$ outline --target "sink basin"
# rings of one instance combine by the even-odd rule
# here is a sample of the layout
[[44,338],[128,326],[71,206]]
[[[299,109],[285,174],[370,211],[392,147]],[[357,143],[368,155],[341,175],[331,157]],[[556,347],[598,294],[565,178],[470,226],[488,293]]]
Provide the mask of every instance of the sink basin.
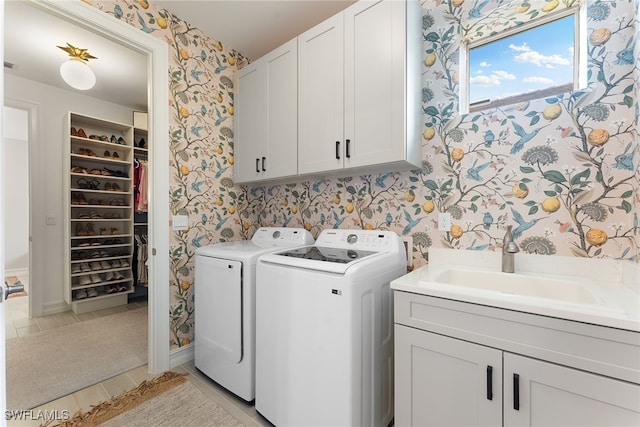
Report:
[[434,282],[463,288],[470,290],[474,289],[478,290],[496,292],[503,294],[547,299],[579,304],[598,305],[602,302],[578,281],[570,279],[499,272],[495,271],[454,269],[447,269],[434,276]]

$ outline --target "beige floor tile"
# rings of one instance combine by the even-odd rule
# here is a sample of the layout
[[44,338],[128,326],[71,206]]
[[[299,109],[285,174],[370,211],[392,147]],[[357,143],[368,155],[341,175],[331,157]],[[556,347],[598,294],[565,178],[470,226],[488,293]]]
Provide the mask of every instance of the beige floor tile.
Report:
[[76,317],[81,321],[91,320],[96,318],[96,317],[93,311],[88,313],[76,314]]
[[18,335],[16,329],[11,324],[7,323],[5,325],[5,339],[9,339],[18,338]]
[[97,384],[76,392],[72,394],[77,404],[82,410],[86,411],[90,410],[91,406],[97,404],[110,398],[109,396],[101,384]]
[[68,312],[60,313],[53,316],[57,319],[61,326],[66,326],[75,323],[80,322],[80,321],[72,311],[66,311]]
[[129,390],[137,386],[131,378],[125,373],[105,381],[101,383],[107,393],[108,393],[109,397],[113,397],[118,395],[125,391]]
[[143,366],[139,367],[132,370],[127,373],[132,380],[136,385],[136,386],[146,380],[150,380],[156,377],[157,375],[152,374],[148,372],[148,365]]
[[42,405],[33,409],[35,411],[41,410],[46,411],[51,414],[54,410],[62,419],[62,415],[66,413],[69,417],[76,413],[80,408],[75,400],[72,395],[68,395],[61,398],[48,403]]
[[14,326],[18,329],[29,326],[37,326],[37,323],[35,319],[27,317],[22,317],[14,318],[13,320]]
[[40,329],[41,330],[53,329],[57,328],[61,326],[60,322],[57,320],[55,316],[45,316],[47,317],[35,318],[37,325]]
[[37,325],[33,325],[35,326],[28,326],[20,328],[16,328],[17,334],[19,338],[29,336],[34,334],[40,332],[40,331]]

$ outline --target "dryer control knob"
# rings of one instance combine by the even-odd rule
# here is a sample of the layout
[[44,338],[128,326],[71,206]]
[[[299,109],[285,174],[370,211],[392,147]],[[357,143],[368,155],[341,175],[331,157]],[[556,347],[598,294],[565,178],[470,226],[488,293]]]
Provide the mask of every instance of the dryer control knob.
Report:
[[349,234],[347,238],[347,242],[351,244],[356,243],[358,239],[358,236],[355,234]]
[[275,239],[279,238],[281,234],[282,233],[278,230],[277,230],[273,232],[272,237]]

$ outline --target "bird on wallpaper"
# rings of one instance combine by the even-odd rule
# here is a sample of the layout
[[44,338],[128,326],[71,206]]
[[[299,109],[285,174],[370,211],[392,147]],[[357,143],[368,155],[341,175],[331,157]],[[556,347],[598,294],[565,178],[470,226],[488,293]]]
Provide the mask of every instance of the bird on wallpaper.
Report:
[[489,247],[489,244],[484,244],[476,246],[475,244],[476,244],[477,239],[474,239],[470,246],[469,245],[468,250],[473,250],[480,251],[484,250]]
[[203,213],[201,217],[201,221],[203,225],[206,224],[208,218],[207,217],[204,213]]
[[200,247],[201,245],[201,240],[206,236],[202,235],[197,237],[193,239],[192,240],[192,245],[195,247]]
[[343,223],[344,219],[345,218],[339,218],[339,217],[335,211],[333,211],[333,215],[335,222],[333,226],[334,229],[337,229]]
[[202,136],[198,133],[206,127],[204,126],[195,126],[195,125],[191,127],[191,133],[197,137],[201,137]]
[[200,187],[205,181],[197,181],[192,183],[191,187],[195,192],[199,193],[201,192]]
[[276,188],[275,186],[271,186],[269,187],[268,187],[267,191],[267,195],[269,196],[273,196],[273,192]]
[[205,170],[206,170],[206,169],[208,165],[205,159],[202,159],[201,164],[202,169]]
[[223,117],[217,107],[215,107],[215,110],[217,118],[214,124],[214,126],[218,127],[223,122],[228,118],[225,116]]
[[632,150],[631,153],[627,153],[632,146],[632,141],[626,147],[624,153],[616,156],[615,159],[615,163],[612,164],[613,167],[617,169],[632,171],[634,170],[633,165],[633,159],[635,155],[635,150]]
[[484,143],[486,147],[491,147],[494,140],[495,140],[495,136],[493,132],[491,130],[487,130],[486,132],[485,130],[483,137]]
[[385,188],[385,184],[384,181],[392,174],[390,173],[386,173],[375,178],[375,185],[381,188]]
[[470,19],[471,18],[480,18],[482,15],[482,10],[489,2],[489,0],[483,0],[482,3],[478,4],[478,0],[476,0],[472,8],[468,14]]
[[204,71],[192,70],[191,71],[191,75],[196,81],[200,82],[200,76],[206,73]]
[[522,126],[515,122],[512,122],[515,132],[520,138],[512,147],[510,153],[514,154],[522,150],[524,146],[524,144],[528,142],[536,136],[545,126],[536,129],[530,133],[527,133],[522,127]]
[[386,221],[387,226],[388,226],[392,223],[393,219],[392,215],[389,213],[387,213],[386,218],[385,217]]
[[320,218],[321,225],[322,224],[324,224],[326,220],[326,217],[324,213],[321,213]]
[[483,226],[485,229],[489,229],[494,219],[490,212],[485,212],[483,218]]
[[224,224],[227,220],[229,218],[222,218],[222,217],[219,212],[216,212],[216,217],[218,222],[215,228],[215,231],[218,231]]
[[420,222],[423,217],[414,220],[406,209],[404,211],[405,220],[406,219],[408,223],[404,228],[402,232],[403,236],[409,233],[413,227],[414,227]]
[[478,159],[475,159],[473,164],[471,168],[468,170],[467,174],[467,178],[477,181],[481,181],[484,179],[480,176],[480,172],[488,167],[492,162],[490,161],[484,163],[478,166],[476,166]]
[[215,175],[215,178],[218,179],[228,168],[229,167],[224,167],[224,169],[216,158],[215,160],[216,166],[218,170]]
[[283,225],[281,226],[286,227],[287,227],[288,223],[293,219],[293,216],[288,218],[287,217],[283,215]]
[[200,55],[202,60],[205,61],[207,60],[207,55],[205,51],[206,50],[201,50],[201,54]]
[[221,63],[218,56],[216,54],[215,58],[217,65],[217,66],[214,71],[215,74],[218,74],[225,70],[227,67]]
[[318,192],[320,192],[320,185],[321,185],[323,181],[319,180],[321,181],[316,181],[312,186],[313,191],[317,193]]
[[122,18],[123,16],[123,12],[119,4],[114,7],[114,16],[118,18]]
[[207,107],[206,109],[205,105],[201,105],[201,112],[204,116],[207,112]]
[[512,234],[514,239],[518,239],[522,234],[525,231],[529,229],[535,225],[541,218],[533,219],[530,221],[526,222],[520,213],[518,212],[512,207],[511,210],[513,214],[514,219],[518,225],[517,227],[512,230]]
[[144,32],[147,33],[151,33],[156,30],[151,28],[147,27],[146,23],[143,18],[138,11],[137,13],[136,11],[138,18],[138,20],[142,28],[140,29]]

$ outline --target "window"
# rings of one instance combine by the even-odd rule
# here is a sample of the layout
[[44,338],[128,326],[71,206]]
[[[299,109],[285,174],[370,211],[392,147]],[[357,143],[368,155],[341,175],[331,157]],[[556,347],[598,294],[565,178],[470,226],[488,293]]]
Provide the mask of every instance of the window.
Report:
[[553,95],[577,89],[584,86],[581,81],[585,73],[579,70],[587,68],[579,66],[583,61],[580,56],[580,24],[579,8],[565,10],[562,14],[528,22],[495,35],[468,43],[463,54],[463,67],[466,67],[466,91],[461,94],[461,106],[465,113],[487,108],[492,108]]

